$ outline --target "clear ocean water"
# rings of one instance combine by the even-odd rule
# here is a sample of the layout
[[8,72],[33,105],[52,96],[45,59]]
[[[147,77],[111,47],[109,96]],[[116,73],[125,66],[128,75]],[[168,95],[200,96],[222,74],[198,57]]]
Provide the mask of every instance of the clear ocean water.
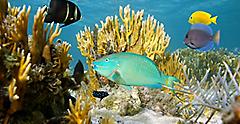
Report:
[[[72,69],[78,60],[85,61],[85,58],[81,56],[80,52],[77,48],[77,41],[75,36],[79,31],[84,29],[84,26],[88,26],[93,27],[96,23],[100,25],[100,20],[104,20],[106,16],[113,15],[118,15],[118,10],[120,5],[125,7],[128,3],[132,9],[136,10],[144,9],[145,17],[149,14],[152,15],[159,21],[165,25],[165,31],[170,35],[171,39],[170,45],[168,48],[169,51],[173,51],[179,48],[183,48],[187,47],[182,43],[186,33],[190,27],[190,24],[188,23],[188,19],[192,12],[198,10],[202,10],[211,13],[213,16],[218,15],[217,25],[211,25],[214,31],[221,30],[221,36],[220,47],[227,48],[231,50],[238,48],[240,48],[239,32],[240,26],[240,0],[70,0],[75,3],[79,6],[83,17],[82,20],[78,22],[64,28],[59,38],[71,44],[72,46],[70,53],[73,57],[71,64]],[[31,6],[31,12],[29,24],[29,32],[30,34],[32,29],[33,19],[34,15],[39,7],[49,4],[50,0],[8,0],[12,6],[20,6],[24,5]]]

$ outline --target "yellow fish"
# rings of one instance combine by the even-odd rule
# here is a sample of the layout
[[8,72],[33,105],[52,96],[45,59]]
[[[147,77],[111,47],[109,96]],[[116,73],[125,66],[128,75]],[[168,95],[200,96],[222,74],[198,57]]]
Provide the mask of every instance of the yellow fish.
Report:
[[192,14],[189,18],[188,22],[191,24],[195,24],[199,23],[203,24],[208,25],[212,23],[217,24],[217,23],[216,21],[218,16],[211,17],[211,14],[208,13],[203,11],[197,11],[193,13]]

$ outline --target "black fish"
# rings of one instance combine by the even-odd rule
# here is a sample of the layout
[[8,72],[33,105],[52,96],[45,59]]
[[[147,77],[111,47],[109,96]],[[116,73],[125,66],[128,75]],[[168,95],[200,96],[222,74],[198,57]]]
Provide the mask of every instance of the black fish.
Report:
[[44,22],[49,23],[53,22],[58,23],[62,23],[65,24],[60,27],[63,27],[69,25],[81,19],[81,13],[77,5],[70,1],[66,0],[51,0],[50,2],[50,6],[47,10],[47,14],[45,18]]
[[[62,87],[63,89],[65,92],[65,90],[69,89],[69,88],[73,90],[77,90],[81,85],[81,81],[83,80],[84,76],[84,69],[83,65],[80,60],[79,60],[77,64],[75,66],[73,74],[74,75],[70,76],[74,78],[74,80],[71,78],[61,78],[61,81],[65,83],[62,83]],[[68,89],[65,89],[63,88],[67,88]],[[59,39],[58,42],[60,42]]]
[[92,95],[97,98],[100,98],[100,101],[104,98],[108,96],[109,95],[108,92],[104,91],[93,91],[93,94]]
[[77,84],[81,84],[81,82],[84,76],[84,67],[81,61],[79,60],[74,69],[73,76],[75,80],[77,83]]

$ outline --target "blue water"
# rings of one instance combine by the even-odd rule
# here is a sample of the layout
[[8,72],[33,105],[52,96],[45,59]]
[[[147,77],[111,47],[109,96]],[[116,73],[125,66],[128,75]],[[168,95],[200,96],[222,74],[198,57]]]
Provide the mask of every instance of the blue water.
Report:
[[[146,16],[149,14],[154,16],[154,17],[165,25],[165,31],[170,35],[171,39],[170,45],[168,49],[169,51],[173,51],[177,49],[186,47],[183,43],[183,39],[190,26],[190,25],[187,21],[192,12],[198,10],[202,10],[211,13],[214,17],[215,15],[219,16],[217,25],[210,25],[215,31],[219,29],[221,30],[221,36],[220,47],[228,48],[229,49],[240,48],[239,32],[240,26],[240,0],[71,0],[79,6],[83,16],[83,20],[64,28],[59,38],[66,41],[72,45],[70,52],[73,56],[73,60],[71,63],[71,68],[75,65],[78,59],[85,62],[85,58],[81,56],[80,52],[77,48],[77,43],[75,35],[81,30],[83,30],[85,25],[92,27],[101,20],[104,20],[106,16],[111,15],[118,15],[118,10],[120,5],[125,7],[128,3],[132,9],[137,10],[144,9],[145,15]],[[31,12],[29,24],[29,33],[31,33],[33,21],[34,14],[36,13],[38,7],[44,5],[48,5],[50,0],[9,0],[10,4],[14,6],[21,6],[25,4],[31,6]]]

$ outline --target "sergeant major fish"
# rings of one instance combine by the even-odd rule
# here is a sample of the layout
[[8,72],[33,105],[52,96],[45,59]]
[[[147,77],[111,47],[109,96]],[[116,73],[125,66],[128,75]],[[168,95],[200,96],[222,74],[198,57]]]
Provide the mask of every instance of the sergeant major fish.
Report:
[[47,14],[45,18],[44,22],[49,23],[53,22],[57,23],[61,23],[65,25],[60,26],[63,27],[69,25],[81,19],[81,13],[77,5],[70,1],[66,0],[51,0],[50,2],[50,6],[47,10]]
[[173,87],[174,82],[178,82],[180,81],[176,78],[171,76],[166,75],[158,69],[158,68],[152,60],[145,56],[140,55],[138,54],[127,52],[120,52],[122,53],[117,53],[106,56],[99,59],[93,62],[93,69],[99,73],[100,75],[104,76],[110,80],[119,84],[127,89],[131,90],[131,86],[144,86],[152,88],[162,88],[162,86],[169,87],[167,88]]

